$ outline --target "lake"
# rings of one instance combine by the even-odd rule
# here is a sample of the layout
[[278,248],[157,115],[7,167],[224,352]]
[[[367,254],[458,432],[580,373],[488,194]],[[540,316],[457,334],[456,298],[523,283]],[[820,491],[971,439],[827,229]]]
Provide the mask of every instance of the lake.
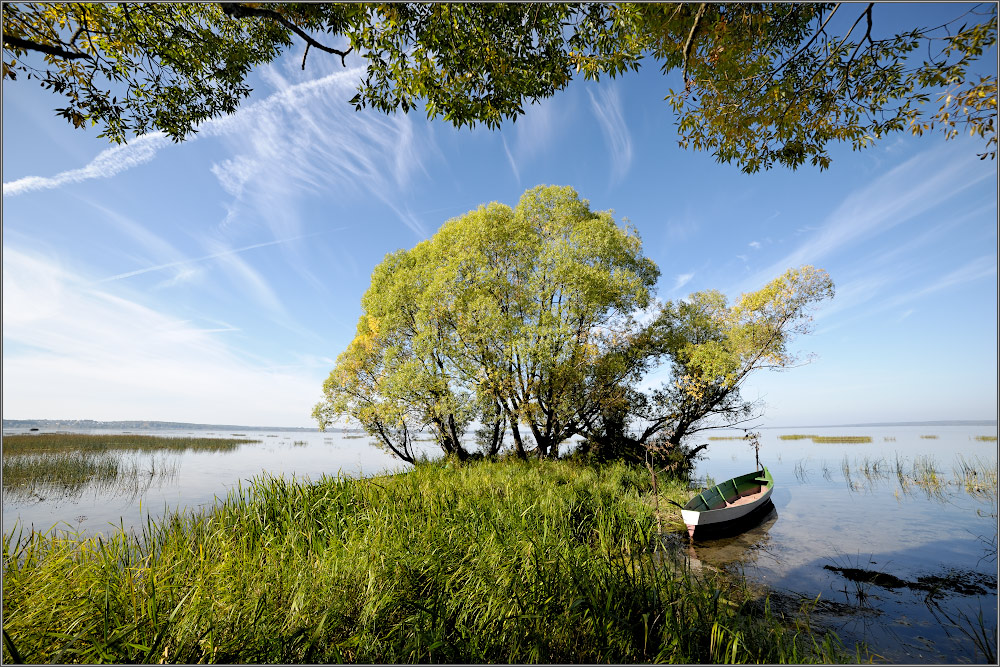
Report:
[[[690,543],[685,532],[665,536],[665,542],[697,569],[741,571],[753,585],[771,593],[771,608],[795,615],[803,601],[817,601],[809,614],[813,622],[836,631],[848,646],[862,640],[887,661],[904,663],[979,662],[995,661],[997,621],[997,513],[996,496],[997,442],[975,440],[982,435],[996,436],[996,426],[886,427],[767,429],[760,431],[761,459],[777,482],[772,497],[775,510],[757,526],[734,538]],[[145,455],[171,473],[149,478],[148,486],[127,495],[94,488],[72,493],[45,492],[27,499],[4,493],[2,528],[7,534],[16,526],[45,531],[57,526],[93,535],[121,528],[141,530],[148,515],[155,519],[171,508],[202,509],[249,479],[267,474],[309,479],[340,474],[356,477],[403,470],[409,467],[369,444],[369,438],[338,432],[224,432],[156,430],[148,434],[196,437],[247,437],[261,440],[230,451]],[[711,443],[694,472],[717,482],[754,469],[754,451],[742,440],[697,440]],[[955,481],[961,460],[994,471],[990,492],[971,493]],[[780,439],[791,434],[871,437],[871,443],[847,444]],[[717,431],[713,436],[742,435],[742,431]],[[922,485],[906,476],[921,472]]]
[[[995,478],[991,493],[970,493],[954,482],[959,462],[977,459],[995,474],[997,467],[997,442],[975,440],[980,435],[996,436],[996,426],[882,427],[767,429],[760,431],[761,459],[775,477],[774,512],[753,529],[736,537],[690,544],[686,536],[673,536],[667,541],[687,555],[693,567],[710,567],[743,572],[748,579],[772,591],[772,609],[796,610],[804,599],[821,599],[811,613],[812,620],[832,629],[849,645],[862,639],[889,663],[995,662],[997,634],[997,514]],[[754,450],[743,441],[709,441],[707,456],[696,465],[696,475],[720,481],[754,469]],[[913,465],[935,464],[938,486],[901,485],[896,470],[897,460],[904,471],[912,473]],[[780,439],[791,434],[830,436],[871,436],[871,443],[847,444]]]

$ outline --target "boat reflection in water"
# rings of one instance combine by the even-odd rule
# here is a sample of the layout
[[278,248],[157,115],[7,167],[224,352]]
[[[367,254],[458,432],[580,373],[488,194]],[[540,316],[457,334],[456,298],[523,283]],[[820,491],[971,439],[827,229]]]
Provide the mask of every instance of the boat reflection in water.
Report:
[[769,531],[779,518],[777,510],[769,500],[761,509],[740,526],[732,528],[728,534],[713,534],[712,539],[696,539],[692,541],[681,538],[687,545],[685,554],[693,570],[699,570],[706,566],[715,569],[727,569],[733,566],[744,567],[753,564],[760,553],[769,553],[771,536]]

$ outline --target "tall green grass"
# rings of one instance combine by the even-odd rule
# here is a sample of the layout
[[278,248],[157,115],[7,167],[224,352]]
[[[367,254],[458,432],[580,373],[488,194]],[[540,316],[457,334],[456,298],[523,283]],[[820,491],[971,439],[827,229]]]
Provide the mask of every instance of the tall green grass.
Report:
[[[143,534],[84,540],[69,534],[12,533],[4,535],[4,658],[40,662],[349,662],[372,663],[457,662],[470,663],[587,662],[842,662],[846,657],[834,636],[817,637],[806,627],[786,628],[730,580],[698,576],[660,552],[646,470],[619,465],[595,468],[570,462],[503,462],[459,465],[420,464],[411,472],[369,479],[324,478],[312,485],[282,478],[262,478],[232,492],[210,512],[171,515],[149,522]],[[663,481],[660,487],[684,499],[687,485]]]

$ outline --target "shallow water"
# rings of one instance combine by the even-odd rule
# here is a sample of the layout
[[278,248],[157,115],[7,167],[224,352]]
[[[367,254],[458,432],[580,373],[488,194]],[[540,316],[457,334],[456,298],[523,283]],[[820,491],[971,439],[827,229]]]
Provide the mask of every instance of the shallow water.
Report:
[[[886,661],[912,663],[967,662],[995,662],[997,635],[997,493],[970,495],[961,485],[953,484],[959,454],[968,461],[978,459],[995,472],[997,465],[997,443],[974,440],[976,435],[996,435],[995,427],[967,426],[921,427],[762,429],[760,458],[775,477],[774,511],[756,527],[736,537],[689,544],[685,534],[673,542],[688,555],[693,566],[741,571],[752,581],[772,591],[772,608],[794,614],[803,601],[819,599],[810,617],[835,631],[848,646],[861,640]],[[743,441],[710,441],[706,457],[696,466],[696,474],[718,482],[755,469],[754,451]],[[944,485],[938,493],[929,493],[911,484],[901,487],[894,468],[897,457],[908,470],[919,457],[930,457]],[[839,436],[868,435],[873,442],[862,444],[818,444],[808,440],[780,440],[779,435],[796,433]],[[889,474],[864,474],[860,469],[880,458]],[[851,472],[844,473],[845,458]]]
[[[976,435],[996,435],[996,427],[961,427],[952,426],[761,430],[761,460],[775,476],[774,509],[759,525],[736,537],[690,544],[685,533],[668,536],[668,541],[689,558],[694,567],[739,571],[770,594],[772,609],[795,617],[804,601],[816,601],[810,619],[837,632],[848,647],[861,640],[886,661],[905,663],[986,663],[997,651],[997,514],[995,486],[991,497],[972,497],[959,486],[947,485],[937,496],[912,486],[903,491],[893,470],[897,457],[908,467],[919,457],[930,457],[947,482],[959,455],[997,469],[997,443],[973,440]],[[261,439],[228,452],[185,452],[167,455],[177,467],[173,475],[154,479],[139,493],[125,494],[94,489],[74,494],[49,493],[41,500],[4,495],[2,520],[4,534],[20,528],[46,531],[54,527],[94,535],[119,529],[140,530],[149,516],[156,519],[169,509],[197,510],[208,507],[237,485],[266,474],[317,480],[322,475],[368,476],[409,467],[369,444],[370,439],[341,433],[248,431],[240,436]],[[695,474],[718,482],[754,469],[754,451],[741,440],[712,441]],[[810,440],[782,441],[780,434],[871,435],[873,442],[865,444],[816,444]],[[229,432],[150,431],[157,436],[237,437]],[[891,474],[867,477],[857,469],[881,459]],[[976,637],[980,613],[987,638]],[[851,471],[848,479],[841,470],[846,459]]]
[[[370,438],[346,435],[339,432],[319,432],[247,431],[240,434],[240,439],[259,438],[261,442],[246,444],[227,452],[187,451],[174,454],[153,453],[135,454],[137,458],[167,460],[174,467],[170,476],[151,479],[148,487],[137,493],[122,493],[90,487],[81,493],[42,492],[42,498],[25,499],[11,494],[4,493],[2,520],[4,534],[20,528],[47,531],[53,528],[76,530],[87,536],[121,529],[141,531],[149,516],[155,519],[172,509],[198,510],[208,507],[241,483],[245,489],[248,480],[265,474],[318,480],[322,475],[359,477],[405,469],[407,465],[369,444]],[[231,438],[236,434],[219,432],[154,430],[142,433],[161,436]],[[86,433],[121,433],[117,431],[91,430]]]

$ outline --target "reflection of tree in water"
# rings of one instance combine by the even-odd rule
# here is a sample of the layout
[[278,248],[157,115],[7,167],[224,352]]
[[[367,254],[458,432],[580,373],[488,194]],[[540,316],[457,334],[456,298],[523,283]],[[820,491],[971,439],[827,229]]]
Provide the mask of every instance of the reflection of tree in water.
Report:
[[179,466],[179,459],[174,455],[145,455],[120,451],[96,452],[71,451],[57,453],[8,455],[3,457],[3,491],[6,499],[15,502],[38,502],[77,501],[87,492],[136,498],[154,486],[160,487],[175,480]]

